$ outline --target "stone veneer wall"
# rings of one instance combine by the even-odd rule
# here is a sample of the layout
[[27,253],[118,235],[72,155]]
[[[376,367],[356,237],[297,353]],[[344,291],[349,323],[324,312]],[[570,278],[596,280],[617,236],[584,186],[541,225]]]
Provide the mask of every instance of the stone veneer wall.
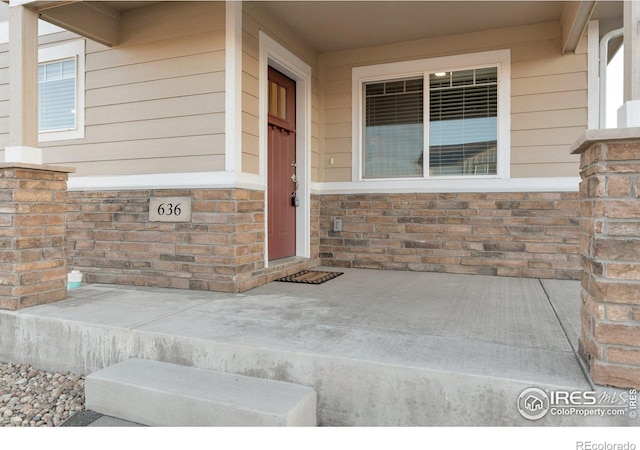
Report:
[[68,174],[72,169],[17,163],[4,163],[0,169],[0,309],[14,310],[64,299],[67,293],[67,260],[65,254],[65,218],[66,212],[65,195]]
[[[580,279],[579,236],[579,193],[538,193],[356,194],[324,195],[320,197],[320,256],[323,266],[442,272],[541,278]],[[343,232],[333,232],[333,218],[343,218]]]
[[[312,264],[310,259],[264,269],[264,192],[244,189],[174,189],[172,190],[88,191],[68,192],[68,204],[67,244],[70,268],[81,270],[87,282],[234,292],[243,291],[265,283],[278,276],[288,275]],[[154,196],[163,197],[173,196],[192,197],[192,221],[184,223],[149,222],[149,199]]]
[[629,142],[603,139],[591,143],[587,141],[581,150],[581,240],[580,247],[583,269],[582,288],[580,353],[588,365],[593,379],[598,384],[640,389],[640,156],[640,136]]

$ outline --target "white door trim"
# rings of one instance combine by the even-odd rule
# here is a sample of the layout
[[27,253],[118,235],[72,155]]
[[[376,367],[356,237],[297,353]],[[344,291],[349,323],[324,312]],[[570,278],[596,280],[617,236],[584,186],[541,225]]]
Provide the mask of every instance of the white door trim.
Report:
[[[261,30],[259,36],[259,124],[260,128],[259,151],[260,176],[267,181],[268,133],[268,67],[270,66],[292,79],[296,82],[296,146],[297,176],[299,181],[298,196],[300,200],[300,205],[296,211],[296,257],[309,258],[311,253],[310,218],[311,136],[311,67]],[[268,212],[267,195],[265,195],[265,266],[268,266],[268,234],[267,230],[268,218]]]

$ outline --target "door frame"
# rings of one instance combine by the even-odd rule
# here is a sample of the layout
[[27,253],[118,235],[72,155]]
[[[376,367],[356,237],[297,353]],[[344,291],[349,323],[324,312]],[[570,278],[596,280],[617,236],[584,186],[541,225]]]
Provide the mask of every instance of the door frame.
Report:
[[[296,208],[296,257],[310,258],[311,252],[310,195],[311,161],[311,84],[312,74],[311,67],[261,30],[259,36],[259,125],[260,129],[259,144],[259,156],[260,174],[265,181],[266,192],[268,146],[268,66],[272,67],[292,79],[296,82],[296,151],[297,175],[299,183],[298,194],[300,201],[300,206]],[[267,197],[265,193],[265,214],[264,253],[265,267],[269,267],[268,250],[268,210]]]

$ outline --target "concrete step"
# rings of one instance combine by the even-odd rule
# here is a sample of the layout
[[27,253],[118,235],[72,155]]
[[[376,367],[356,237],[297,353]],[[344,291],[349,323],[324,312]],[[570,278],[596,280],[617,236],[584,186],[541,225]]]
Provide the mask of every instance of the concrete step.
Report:
[[88,375],[85,383],[86,408],[96,412],[149,426],[316,426],[316,392],[312,388],[284,382],[254,378],[143,359],[129,359]]

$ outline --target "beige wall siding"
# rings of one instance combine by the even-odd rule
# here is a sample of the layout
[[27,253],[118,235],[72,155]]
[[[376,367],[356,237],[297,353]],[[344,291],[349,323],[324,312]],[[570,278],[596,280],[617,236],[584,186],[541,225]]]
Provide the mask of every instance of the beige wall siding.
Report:
[[[243,8],[243,31],[242,42],[243,46],[242,77],[242,108],[243,112],[242,153],[242,170],[245,172],[259,174],[259,128],[257,124],[259,119],[259,34],[260,24]],[[245,122],[245,117],[251,119]]]
[[322,156],[320,162],[322,181],[351,181],[352,161],[352,110],[351,75],[352,67],[502,49],[511,49],[511,177],[578,176],[578,159],[568,152],[569,147],[587,126],[587,56],[584,41],[574,54],[560,56],[561,37],[559,23],[552,22],[528,26],[431,39],[379,47],[324,54],[320,59],[323,70],[323,97],[325,123]]
[[[88,40],[86,56],[85,138],[43,143],[45,162],[78,167],[77,175],[106,175],[224,170],[225,56],[225,8],[223,2],[161,2],[124,12],[122,20],[122,44],[111,49]],[[568,147],[587,125],[587,59],[585,38],[574,54],[560,55],[560,26],[554,22],[318,55],[256,2],[243,4],[242,89],[242,170],[251,173],[259,172],[259,30],[263,31],[289,49],[312,67],[312,99],[311,160],[313,181],[350,181],[352,172],[351,75],[352,67],[509,48],[511,52],[511,177],[576,176],[578,159],[568,153]],[[8,47],[0,44],[0,148],[6,146],[9,120]],[[78,37],[66,32],[40,38],[43,45],[51,45]]]
[[[91,41],[86,41],[85,102],[85,138],[41,143],[46,163],[69,165],[77,168],[76,176],[141,174],[224,170],[225,56],[225,2],[171,2],[156,4],[123,12],[121,23],[121,43],[113,49]],[[0,48],[0,108],[0,146],[4,147],[7,138],[8,120],[6,116],[8,93],[5,77],[7,62],[6,45]],[[43,46],[78,37],[69,33],[59,33],[40,38]]]
[[271,16],[269,12],[255,2],[243,4],[243,77],[242,81],[243,129],[243,150],[242,159],[244,172],[259,173],[259,137],[261,131],[259,127],[259,32],[263,31],[301,59],[312,68],[312,102],[311,118],[312,122],[311,139],[311,149],[312,181],[319,181],[319,157],[321,120],[320,115],[320,85],[318,78],[317,54],[289,30]]

